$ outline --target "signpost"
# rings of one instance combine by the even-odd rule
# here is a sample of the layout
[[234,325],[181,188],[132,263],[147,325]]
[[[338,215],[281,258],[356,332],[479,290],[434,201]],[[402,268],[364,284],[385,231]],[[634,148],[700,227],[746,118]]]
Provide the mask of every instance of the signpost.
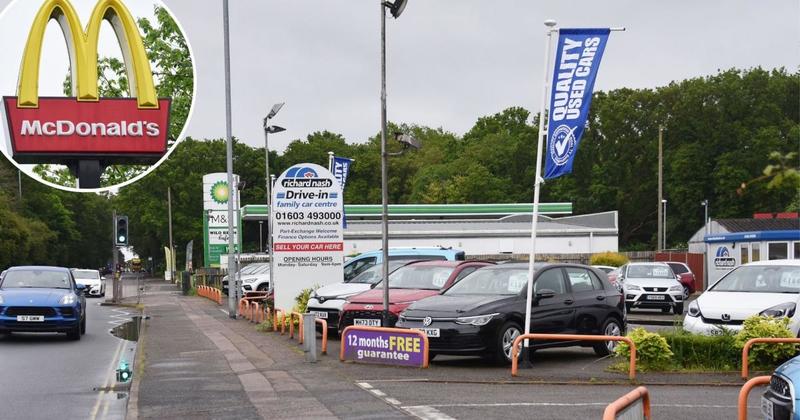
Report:
[[273,275],[276,307],[289,308],[294,307],[294,299],[303,289],[343,281],[344,248],[342,226],[343,210],[342,191],[339,183],[330,171],[316,164],[303,163],[292,166],[283,173],[276,182],[272,192],[271,225],[269,231],[272,236],[274,261]]
[[341,338],[341,344],[340,361],[348,360],[362,363],[381,364],[427,368],[429,360],[428,352],[429,348],[428,338],[423,331],[394,328],[364,327],[351,326],[344,329]]
[[[228,222],[227,205],[229,197],[233,194],[234,200],[238,196],[229,187],[227,181],[227,173],[207,173],[203,178],[203,207],[205,212],[204,229],[204,264],[208,267],[220,267],[220,256],[228,253]],[[235,246],[241,247],[241,240],[238,230],[238,217],[234,217],[233,222],[235,238]],[[234,184],[238,183],[239,177],[234,174]],[[234,202],[234,208],[238,210],[238,205]]]

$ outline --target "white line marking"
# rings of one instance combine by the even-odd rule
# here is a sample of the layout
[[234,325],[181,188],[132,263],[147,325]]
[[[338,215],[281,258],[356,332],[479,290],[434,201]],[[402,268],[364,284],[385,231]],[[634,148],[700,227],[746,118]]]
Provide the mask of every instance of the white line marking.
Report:
[[393,398],[386,398],[385,400],[391,404],[396,405],[401,405],[401,402]]
[[371,389],[370,392],[379,397],[386,397],[386,394],[383,392],[377,389]]
[[358,382],[357,385],[363,388],[367,389],[371,389],[373,388],[369,383],[365,382]]
[[449,416],[430,406],[405,406],[401,408],[410,414],[418,418],[425,420],[455,420],[454,418]]
[[228,311],[220,308],[219,310],[223,312],[224,313],[229,316],[230,315]]
[[[422,409],[438,407],[442,408],[447,407],[503,407],[526,406],[553,406],[557,407],[564,406],[607,406],[609,402],[571,403],[549,402],[521,402],[517,403],[468,403],[446,404],[438,404],[414,406],[403,406],[402,409]],[[715,405],[693,404],[651,404],[651,406],[660,407],[687,408],[737,408],[737,405]]]

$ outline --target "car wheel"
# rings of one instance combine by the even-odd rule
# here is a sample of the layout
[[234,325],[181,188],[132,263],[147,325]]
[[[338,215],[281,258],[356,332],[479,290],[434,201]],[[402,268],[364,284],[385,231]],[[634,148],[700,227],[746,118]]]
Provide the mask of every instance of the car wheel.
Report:
[[72,331],[67,332],[67,338],[71,340],[75,340],[76,341],[81,339],[81,336],[80,325],[76,325]]
[[690,295],[690,291],[689,287],[684,285],[683,288],[683,299],[686,300],[688,299]]
[[[611,336],[622,336],[622,328],[619,322],[616,318],[610,317],[604,322],[602,330],[602,335]],[[606,341],[602,342],[598,342],[593,345],[593,348],[596,354],[600,356],[606,356],[614,352],[618,344],[616,341]]]
[[84,317],[81,322],[80,327],[80,334],[82,335],[86,333],[86,318]]
[[516,323],[511,321],[506,323],[500,328],[497,336],[495,349],[492,355],[492,360],[498,363],[507,364],[511,362],[511,355],[513,342],[521,333],[521,327]]
[[662,313],[669,313],[671,309],[670,307],[662,307],[661,309]]
[[679,315],[683,314],[684,307],[683,303],[679,303],[681,304],[676,304],[673,308],[673,313],[677,315]]

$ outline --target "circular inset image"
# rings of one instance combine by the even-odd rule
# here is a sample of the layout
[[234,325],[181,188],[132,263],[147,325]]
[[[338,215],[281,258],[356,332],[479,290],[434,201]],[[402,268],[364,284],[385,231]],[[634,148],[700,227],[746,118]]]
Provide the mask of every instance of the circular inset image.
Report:
[[120,187],[136,181],[163,162],[181,139],[193,107],[196,79],[194,61],[188,39],[176,19],[163,2],[154,0],[13,0],[0,14],[0,48],[6,65],[0,67],[0,92],[3,102],[0,112],[0,151],[22,171],[47,185],[70,191],[95,192]]

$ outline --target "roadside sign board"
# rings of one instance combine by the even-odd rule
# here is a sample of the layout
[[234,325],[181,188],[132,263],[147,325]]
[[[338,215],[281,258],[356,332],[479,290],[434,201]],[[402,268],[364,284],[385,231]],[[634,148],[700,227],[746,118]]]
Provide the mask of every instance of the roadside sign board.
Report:
[[273,236],[275,306],[279,308],[290,309],[294,306],[296,296],[304,289],[335,283],[343,281],[344,244],[342,226],[343,208],[342,191],[339,183],[329,170],[319,165],[308,163],[301,163],[288,168],[277,180],[272,193],[271,225],[270,232]]
[[348,360],[361,363],[381,364],[399,366],[419,367],[424,368],[428,367],[428,338],[423,331],[394,328],[363,327],[349,326],[342,332],[340,361]]
[[[234,210],[238,209],[236,189],[229,188],[227,181],[227,173],[211,173],[203,176],[204,240],[204,265],[208,267],[220,267],[220,256],[228,253],[228,218],[227,207],[229,198],[234,199]],[[234,242],[235,246],[241,247],[241,238],[238,231],[238,217],[234,216],[233,224],[235,237]],[[233,174],[234,184],[238,184],[239,176]]]

